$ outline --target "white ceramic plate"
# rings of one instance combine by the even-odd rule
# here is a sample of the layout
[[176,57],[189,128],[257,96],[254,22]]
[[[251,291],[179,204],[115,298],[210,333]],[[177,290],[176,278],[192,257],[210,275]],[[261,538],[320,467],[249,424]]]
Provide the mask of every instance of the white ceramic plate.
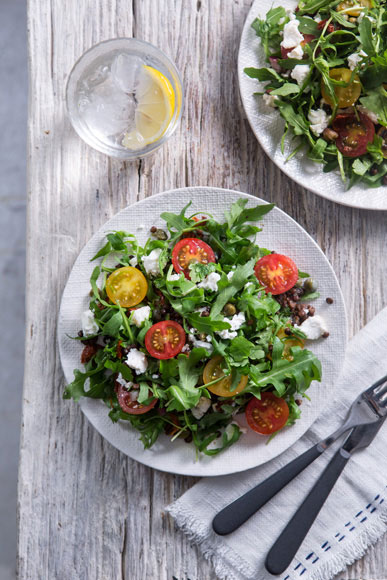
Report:
[[[144,450],[136,431],[126,422],[115,424],[111,422],[105,405],[100,401],[85,398],[81,400],[81,408],[94,427],[114,446],[132,458],[152,467],[165,471],[187,475],[212,476],[242,471],[264,463],[281,453],[296,441],[308,428],[319,414],[326,401],[335,394],[335,382],[343,360],[347,333],[346,316],[343,298],[335,275],[325,256],[314,241],[297,223],[281,210],[274,208],[263,220],[263,229],[257,240],[260,245],[291,256],[302,271],[306,271],[318,281],[322,296],[315,304],[319,313],[325,317],[331,337],[314,342],[313,349],[323,363],[323,383],[313,383],[308,392],[312,402],[303,401],[302,418],[293,426],[285,429],[267,445],[267,438],[259,436],[250,430],[234,445],[224,452],[214,457],[202,457],[196,461],[194,447],[179,440],[172,443],[163,434],[150,450]],[[200,211],[209,212],[218,218],[223,219],[225,209],[229,208],[231,203],[240,198],[247,198],[250,206],[267,202],[239,192],[213,188],[198,187],[171,191],[148,198],[124,209],[107,222],[91,239],[81,252],[74,265],[63,294],[59,318],[58,333],[61,360],[66,380],[72,382],[74,368],[83,368],[79,363],[81,347],[78,341],[71,340],[67,336],[75,336],[80,328],[81,313],[88,307],[89,295],[89,277],[96,263],[90,263],[90,259],[103,244],[105,234],[112,230],[125,230],[136,234],[140,242],[145,242],[151,225],[162,226],[160,215],[162,211],[178,212],[189,200],[193,201],[191,212]],[[324,299],[329,296],[335,300],[329,307]],[[75,404],[67,400],[64,404]]]
[[382,210],[387,210],[387,187],[367,188],[361,185],[357,185],[346,191],[339,174],[335,172],[324,174],[322,170],[322,166],[309,160],[301,152],[285,164],[285,160],[293,148],[290,143],[290,137],[286,139],[285,153],[281,154],[280,143],[284,129],[284,122],[278,111],[265,105],[262,98],[255,97],[254,93],[260,91],[264,84],[248,77],[244,72],[245,67],[253,67],[257,68],[268,66],[265,60],[264,52],[260,44],[260,40],[251,26],[256,17],[263,18],[271,7],[280,5],[294,10],[297,5],[297,0],[255,0],[247,17],[242,34],[238,59],[238,72],[240,91],[243,104],[248,120],[255,135],[266,153],[281,170],[300,185],[321,196],[341,204],[365,209]]

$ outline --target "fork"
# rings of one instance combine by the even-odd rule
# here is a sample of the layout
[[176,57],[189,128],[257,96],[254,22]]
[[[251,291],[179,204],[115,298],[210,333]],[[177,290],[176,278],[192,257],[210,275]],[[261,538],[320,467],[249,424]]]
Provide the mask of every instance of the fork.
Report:
[[308,466],[346,432],[355,427],[372,423],[378,421],[387,415],[387,375],[359,395],[352,404],[344,424],[326,438],[322,440],[239,498],[221,510],[214,518],[212,524],[213,530],[219,535],[226,535],[234,531],[247,520]]

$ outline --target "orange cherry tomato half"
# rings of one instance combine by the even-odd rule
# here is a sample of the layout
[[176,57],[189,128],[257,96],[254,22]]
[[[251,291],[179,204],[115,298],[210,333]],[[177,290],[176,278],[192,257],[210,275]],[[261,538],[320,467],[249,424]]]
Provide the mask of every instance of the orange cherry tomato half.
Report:
[[[122,385],[116,381],[115,385],[115,389],[117,397],[118,402],[121,408],[125,413],[132,414],[143,414],[154,408],[158,400],[156,398],[147,405],[143,405],[137,401],[137,397],[139,393],[139,390],[133,390],[129,391]],[[151,396],[151,392],[149,390],[149,396]]]
[[114,304],[118,304],[123,307],[131,307],[140,303],[146,296],[148,288],[148,284],[145,277],[139,269],[129,266],[117,269],[107,278],[106,285],[106,292],[109,298]]
[[259,259],[254,267],[255,274],[259,282],[264,286],[266,291],[276,295],[286,292],[294,286],[298,279],[298,270],[293,260],[286,256],[278,254],[269,254]]
[[[340,81],[347,83],[347,86],[334,85],[334,90],[338,103],[338,108],[344,108],[352,106],[358,99],[361,93],[361,83],[358,75],[355,75],[353,81],[351,82],[352,71],[347,68],[334,68],[330,70],[329,75],[333,80]],[[321,82],[321,90],[324,100],[333,107],[334,103],[324,84],[323,79]]]
[[359,114],[358,118],[353,114],[339,114],[335,119],[332,125],[333,129],[339,134],[336,140],[336,146],[343,155],[347,157],[358,157],[367,152],[367,145],[374,140],[375,132],[375,126],[368,116]]
[[286,424],[289,414],[289,409],[287,404],[284,399],[277,397],[272,392],[262,392],[260,400],[255,397],[252,398],[247,405],[245,413],[247,421],[251,429],[263,435],[269,435],[281,429]]
[[177,322],[170,320],[166,320],[155,324],[148,330],[145,336],[145,346],[150,355],[158,359],[167,359],[172,358],[178,354],[182,349],[186,341],[186,335],[182,326]]
[[189,279],[189,264],[197,262],[203,264],[207,264],[211,262],[216,262],[215,256],[214,252],[210,246],[201,240],[196,238],[182,238],[174,247],[172,253],[172,261],[174,269],[177,273],[184,272],[185,277]]
[[232,377],[225,375],[221,365],[223,360],[221,356],[216,356],[211,358],[206,365],[203,372],[203,381],[206,385],[217,379],[224,378],[213,384],[208,386],[208,390],[218,396],[223,397],[232,397],[242,392],[246,387],[248,380],[248,376],[242,376],[239,383],[234,390],[230,391],[230,388],[232,384]]
[[293,347],[299,347],[303,349],[305,345],[304,340],[300,338],[295,336],[289,337],[284,331],[284,329],[280,329],[277,335],[284,343],[284,349],[282,355],[282,357],[288,360],[293,360],[290,349]]

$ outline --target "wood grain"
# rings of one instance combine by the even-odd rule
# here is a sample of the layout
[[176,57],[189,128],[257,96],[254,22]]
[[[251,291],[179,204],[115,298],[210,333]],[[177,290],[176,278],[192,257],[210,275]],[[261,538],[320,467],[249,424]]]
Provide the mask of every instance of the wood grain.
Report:
[[[56,342],[57,313],[63,287],[77,254],[94,232],[118,210],[135,201],[167,189],[195,185],[213,185],[245,191],[272,201],[292,216],[316,239],[330,260],[340,280],[348,310],[351,336],[387,304],[385,277],[387,266],[386,213],[355,210],[334,204],[314,196],[285,177],[262,152],[249,127],[239,101],[236,68],[237,53],[242,27],[251,3],[247,0],[92,0],[28,0],[30,95],[28,138],[27,324],[25,376],[18,507],[19,528],[18,571],[20,580],[117,580],[170,579],[216,580],[212,568],[163,513],[164,507],[195,483],[193,478],[169,475],[149,469],[125,457],[106,443],[84,418],[77,405],[62,400],[63,380]],[[182,123],[173,138],[153,157],[134,163],[118,163],[88,148],[74,133],[65,114],[64,94],[67,77],[75,60],[94,43],[117,36],[135,36],[161,47],[176,63],[184,79],[186,102]],[[342,580],[387,578],[387,539],[338,577]]]

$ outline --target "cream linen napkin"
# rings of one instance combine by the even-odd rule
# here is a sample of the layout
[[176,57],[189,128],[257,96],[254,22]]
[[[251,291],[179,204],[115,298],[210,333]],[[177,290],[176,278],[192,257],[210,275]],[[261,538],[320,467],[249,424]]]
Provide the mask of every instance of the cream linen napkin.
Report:
[[[290,449],[264,466],[233,475],[203,479],[167,508],[177,524],[202,551],[205,557],[211,561],[219,578],[230,580],[267,580],[275,578],[263,568],[266,554],[291,516],[297,509],[336,449],[340,446],[340,442],[318,459],[267,504],[245,524],[229,536],[219,537],[212,531],[211,522],[215,514],[225,506],[336,429],[342,422],[350,405],[359,393],[387,373],[387,308],[385,308],[351,340],[348,346],[341,375],[337,383],[336,400],[327,400],[320,416],[305,435]],[[284,574],[278,577],[282,580],[328,580],[358,558],[387,531],[387,423],[369,447],[354,454],[348,463],[292,563]]]

